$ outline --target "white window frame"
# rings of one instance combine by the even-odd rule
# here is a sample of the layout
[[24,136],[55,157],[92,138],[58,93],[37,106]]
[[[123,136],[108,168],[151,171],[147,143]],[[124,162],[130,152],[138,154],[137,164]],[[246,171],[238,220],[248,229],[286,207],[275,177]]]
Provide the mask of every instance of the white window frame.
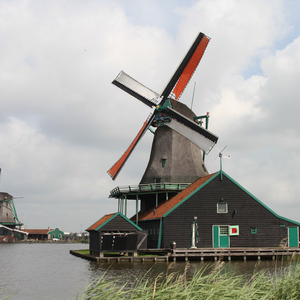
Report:
[[[223,202],[219,202],[218,204],[217,202],[217,213],[228,213],[228,203]],[[222,211],[219,207],[219,205],[225,205],[225,212],[223,208]]]

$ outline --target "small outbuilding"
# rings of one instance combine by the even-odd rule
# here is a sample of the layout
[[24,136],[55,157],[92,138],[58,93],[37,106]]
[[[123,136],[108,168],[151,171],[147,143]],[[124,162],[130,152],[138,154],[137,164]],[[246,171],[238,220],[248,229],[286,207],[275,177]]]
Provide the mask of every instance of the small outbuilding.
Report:
[[64,232],[59,229],[60,228],[56,228],[53,230],[49,230],[48,233],[48,239],[51,240],[62,240],[62,239],[64,236]]
[[28,233],[22,230],[14,229],[11,228],[0,224],[0,243],[3,242],[13,242],[17,241],[26,240],[28,235]]
[[[278,215],[224,172],[220,171],[200,178],[172,198],[147,211],[138,213],[138,225],[148,233],[148,248],[168,248],[174,244],[179,248],[219,248],[242,247],[299,247],[299,231],[300,223],[288,219]],[[136,221],[136,215],[131,219]]]
[[30,240],[34,240],[38,241],[39,240],[46,241],[48,240],[48,236],[49,228],[47,229],[24,229],[24,231],[28,233],[28,239]]
[[119,212],[106,215],[89,227],[87,230],[90,234],[89,243],[90,255],[102,256],[108,252],[131,253],[136,254],[138,249],[142,247],[146,249],[146,240],[147,234],[138,226],[122,214]]

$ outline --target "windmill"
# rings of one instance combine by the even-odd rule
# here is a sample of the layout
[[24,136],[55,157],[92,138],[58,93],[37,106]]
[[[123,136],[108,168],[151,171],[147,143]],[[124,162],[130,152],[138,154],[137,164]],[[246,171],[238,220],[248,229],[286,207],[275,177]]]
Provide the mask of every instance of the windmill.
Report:
[[199,63],[210,40],[205,34],[199,33],[197,37],[167,85],[161,94],[157,93],[143,85],[122,71],[118,75],[112,83],[148,106],[155,109],[147,118],[142,127],[128,148],[117,162],[108,170],[108,173],[114,181],[127,160],[142,137],[150,126],[156,127],[152,147],[149,163],[140,184],[168,182],[191,182],[198,178],[208,174],[202,158],[201,150],[207,154],[217,142],[218,137],[206,129],[202,127],[193,111],[183,104],[178,101],[181,95],[191,78]]
[[13,228],[19,227],[24,224],[19,221],[15,207],[13,199],[14,199],[11,195],[7,193],[1,192],[0,195],[0,224],[15,229]]

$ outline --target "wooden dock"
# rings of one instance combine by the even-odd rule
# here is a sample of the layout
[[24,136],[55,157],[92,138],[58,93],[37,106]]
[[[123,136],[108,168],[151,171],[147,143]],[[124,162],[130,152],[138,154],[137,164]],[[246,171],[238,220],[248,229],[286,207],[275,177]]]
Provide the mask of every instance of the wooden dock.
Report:
[[98,257],[85,254],[83,254],[75,250],[70,250],[70,254],[79,257],[92,261],[99,262],[168,262],[169,260],[169,256],[167,255],[157,255],[137,256],[110,256]]
[[265,259],[274,260],[279,258],[291,256],[300,255],[300,248],[269,248],[263,247],[265,248],[208,248],[202,249],[198,248],[194,249],[176,249],[172,250],[170,257],[174,261],[179,260],[183,260],[187,261],[192,260],[198,260],[202,261],[207,260],[225,260],[229,261],[233,260],[258,260]]
[[202,262],[207,261],[216,261],[221,260],[225,261],[238,260],[262,260],[260,259],[269,260],[273,260],[280,259],[284,257],[300,256],[300,248],[282,248],[276,247],[278,248],[206,248],[184,249],[149,249],[141,251],[138,256],[109,256],[99,257],[83,254],[74,250],[70,250],[70,254],[96,262],[165,262],[188,261],[198,261]]

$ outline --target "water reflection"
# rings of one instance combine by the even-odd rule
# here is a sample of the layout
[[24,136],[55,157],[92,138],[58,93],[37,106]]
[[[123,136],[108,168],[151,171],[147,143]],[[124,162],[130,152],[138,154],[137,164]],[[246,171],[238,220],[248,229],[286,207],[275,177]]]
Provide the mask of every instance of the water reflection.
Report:
[[[193,261],[189,262],[177,261],[176,263],[170,262],[150,262],[136,263],[124,262],[102,263],[90,262],[89,270],[91,275],[90,279],[97,279],[105,273],[105,278],[110,279],[118,277],[123,282],[133,282],[138,278],[145,276],[153,278],[157,277],[161,273],[165,274],[167,273],[174,272],[182,275],[185,271],[188,278],[192,277],[199,269],[204,270],[204,275],[215,269],[220,267],[220,262],[200,262]],[[238,275],[240,274],[251,277],[255,273],[261,271],[267,271],[271,274],[275,273],[279,274],[281,270],[291,265],[290,260],[285,259],[277,261],[263,260],[259,261],[255,260],[245,261],[234,261],[222,263],[222,272],[232,272]],[[295,265],[298,262],[294,262]]]

